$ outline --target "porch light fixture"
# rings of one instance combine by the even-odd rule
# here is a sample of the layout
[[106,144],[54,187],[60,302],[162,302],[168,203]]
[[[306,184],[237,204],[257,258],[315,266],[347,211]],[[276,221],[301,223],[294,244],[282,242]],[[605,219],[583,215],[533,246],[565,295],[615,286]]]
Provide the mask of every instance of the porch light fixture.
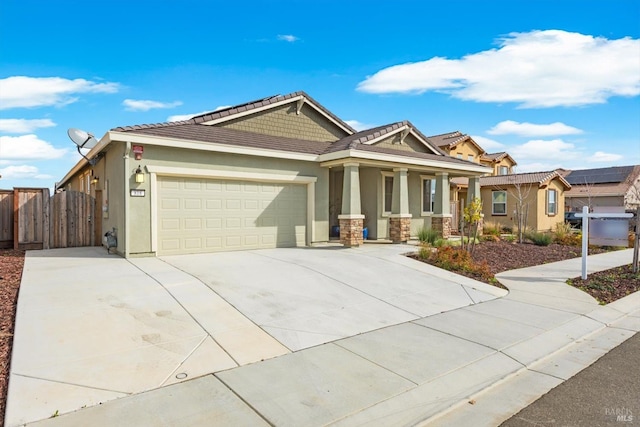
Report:
[[135,171],[135,182],[138,183],[144,183],[144,173],[140,166],[140,164],[137,169]]
[[96,185],[97,185],[99,181],[99,177],[95,176],[93,176],[91,182],[91,184]]

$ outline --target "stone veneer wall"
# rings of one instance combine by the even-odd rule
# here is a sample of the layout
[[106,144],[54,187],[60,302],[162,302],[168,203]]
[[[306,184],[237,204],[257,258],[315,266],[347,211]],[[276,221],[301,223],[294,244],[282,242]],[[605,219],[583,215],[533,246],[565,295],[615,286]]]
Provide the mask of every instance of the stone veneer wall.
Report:
[[340,227],[340,242],[346,246],[349,247],[362,245],[364,243],[363,236],[363,231],[364,219],[339,219]]
[[389,230],[390,238],[393,243],[403,243],[408,241],[410,237],[411,231],[411,217],[404,218],[392,217],[389,220]]
[[452,224],[452,217],[432,217],[432,229],[438,232],[439,235],[443,238],[448,238],[451,236]]

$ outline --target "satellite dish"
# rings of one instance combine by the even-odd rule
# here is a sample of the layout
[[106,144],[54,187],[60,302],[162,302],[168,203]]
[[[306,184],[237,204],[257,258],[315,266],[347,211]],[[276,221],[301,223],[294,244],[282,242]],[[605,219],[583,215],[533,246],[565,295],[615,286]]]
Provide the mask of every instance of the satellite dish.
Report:
[[85,149],[90,149],[96,146],[98,142],[93,135],[89,133],[79,129],[73,128],[69,128],[67,133],[70,138],[78,147],[78,149],[84,148]]
[[87,158],[80,150],[83,149],[91,149],[96,146],[98,142],[93,135],[89,133],[79,129],[73,128],[69,128],[67,133],[70,139],[76,144],[78,153],[85,159],[93,166],[97,163],[100,156],[95,157],[92,159]]

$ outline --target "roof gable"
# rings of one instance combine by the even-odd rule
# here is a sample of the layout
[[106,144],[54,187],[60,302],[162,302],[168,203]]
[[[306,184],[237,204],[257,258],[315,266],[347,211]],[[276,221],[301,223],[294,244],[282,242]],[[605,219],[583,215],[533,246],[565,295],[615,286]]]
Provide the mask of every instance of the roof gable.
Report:
[[427,138],[440,148],[444,150],[450,150],[462,144],[467,143],[472,146],[477,150],[480,155],[484,155],[486,152],[470,135],[464,134],[459,131],[452,132],[438,135],[430,136]]
[[[237,129],[251,131],[257,133],[267,133],[272,135],[324,141],[329,140],[337,140],[344,136],[356,133],[354,129],[324,107],[303,91],[299,91],[285,95],[277,95],[211,112],[195,116],[189,119],[182,121],[119,127],[112,129],[114,131],[133,131],[144,129],[178,126],[188,124],[223,126],[230,126]],[[260,114],[263,116],[270,111],[282,111],[284,108],[293,116],[303,115],[307,120],[307,128],[309,125],[308,121],[314,122],[320,130],[315,135],[307,130],[300,135],[295,135],[296,126],[292,127],[287,135],[282,135],[277,132],[271,133],[263,131],[271,127],[254,123],[244,126],[238,124]],[[270,128],[278,128],[277,119],[275,126]],[[320,135],[324,135],[325,139],[321,139]],[[291,126],[291,121],[286,124]]]
[[[380,144],[392,149],[398,149],[404,151],[425,152],[437,155],[445,155],[445,153],[436,146],[416,128],[408,121],[402,121],[361,131],[343,138],[336,142],[329,148],[329,152],[333,152],[350,149],[356,149],[363,145],[372,146]],[[420,143],[425,150],[420,151],[419,149],[408,147],[407,137],[412,136],[411,144]],[[401,147],[404,143],[405,147]]]
[[571,185],[556,171],[547,171],[543,172],[539,172],[503,175],[480,177],[480,186],[498,186],[536,184],[540,187],[547,185],[550,182],[555,179],[559,180],[566,189],[570,189]]

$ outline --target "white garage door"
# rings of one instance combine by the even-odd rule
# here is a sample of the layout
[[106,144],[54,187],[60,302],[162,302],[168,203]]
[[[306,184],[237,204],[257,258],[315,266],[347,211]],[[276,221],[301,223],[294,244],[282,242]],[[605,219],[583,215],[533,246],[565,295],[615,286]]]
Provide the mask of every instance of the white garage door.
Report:
[[158,177],[158,253],[162,255],[295,246],[304,246],[306,234],[306,186],[297,184],[263,183],[258,182],[169,177]]

